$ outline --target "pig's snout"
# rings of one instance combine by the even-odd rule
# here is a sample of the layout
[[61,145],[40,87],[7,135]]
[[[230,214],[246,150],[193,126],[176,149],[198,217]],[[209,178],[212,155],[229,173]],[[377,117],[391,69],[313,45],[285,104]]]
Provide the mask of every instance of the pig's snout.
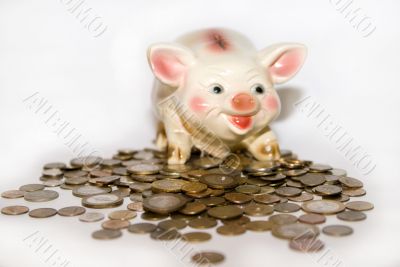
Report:
[[247,111],[249,112],[254,110],[256,106],[256,99],[254,99],[254,97],[246,93],[238,93],[232,98],[231,103],[232,106],[234,110],[242,112],[246,112]]

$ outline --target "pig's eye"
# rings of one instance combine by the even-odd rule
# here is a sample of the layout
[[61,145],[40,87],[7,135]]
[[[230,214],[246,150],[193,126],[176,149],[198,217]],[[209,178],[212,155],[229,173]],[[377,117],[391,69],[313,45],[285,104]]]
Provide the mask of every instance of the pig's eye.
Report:
[[210,89],[211,92],[215,94],[219,94],[223,93],[224,90],[222,86],[217,84],[216,85],[212,85]]
[[256,85],[252,87],[252,92],[256,94],[263,94],[264,92],[265,91],[263,86],[259,84]]

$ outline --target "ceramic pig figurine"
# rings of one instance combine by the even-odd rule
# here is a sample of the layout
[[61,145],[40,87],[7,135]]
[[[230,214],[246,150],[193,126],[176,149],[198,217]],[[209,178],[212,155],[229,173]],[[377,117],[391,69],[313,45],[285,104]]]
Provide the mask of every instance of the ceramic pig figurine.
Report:
[[294,76],[303,64],[306,54],[306,49],[303,45],[295,43],[282,43],[273,45],[258,51],[248,39],[240,33],[226,29],[206,29],[189,33],[180,37],[173,43],[158,43],[150,46],[148,50],[148,60],[156,79],[153,91],[154,106],[160,121],[156,142],[160,149],[168,149],[168,164],[183,164],[190,158],[192,148],[196,147],[206,153],[219,158],[226,156],[226,152],[222,155],[216,152],[221,150],[216,146],[223,146],[231,151],[239,149],[246,149],[258,160],[271,160],[280,158],[278,142],[268,125],[280,112],[280,101],[273,85],[285,82]]

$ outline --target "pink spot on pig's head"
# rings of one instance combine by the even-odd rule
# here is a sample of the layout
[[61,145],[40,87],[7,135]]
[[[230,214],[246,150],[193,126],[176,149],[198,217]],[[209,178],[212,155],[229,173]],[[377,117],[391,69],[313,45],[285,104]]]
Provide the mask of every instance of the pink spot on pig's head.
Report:
[[211,30],[206,33],[206,37],[207,47],[210,51],[220,53],[231,49],[231,44],[222,32],[217,30]]

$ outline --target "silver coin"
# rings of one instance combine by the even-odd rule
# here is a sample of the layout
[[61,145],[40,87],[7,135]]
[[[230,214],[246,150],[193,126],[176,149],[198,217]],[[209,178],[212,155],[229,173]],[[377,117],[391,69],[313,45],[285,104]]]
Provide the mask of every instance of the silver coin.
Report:
[[101,194],[110,193],[112,189],[109,187],[101,187],[89,185],[85,185],[83,186],[82,186],[74,188],[72,192],[74,196],[81,197],[86,197]]
[[24,194],[24,198],[26,201],[35,202],[44,202],[53,200],[59,197],[59,195],[56,191],[46,190],[43,190],[39,191],[27,192]]
[[112,194],[102,194],[98,195],[90,196],[89,197],[82,199],[82,205],[86,207],[93,208],[109,208],[118,206],[122,204],[123,203],[123,199],[116,195]]
[[104,214],[96,212],[89,212],[84,214],[79,217],[79,220],[83,222],[97,222],[103,220],[105,218]]

